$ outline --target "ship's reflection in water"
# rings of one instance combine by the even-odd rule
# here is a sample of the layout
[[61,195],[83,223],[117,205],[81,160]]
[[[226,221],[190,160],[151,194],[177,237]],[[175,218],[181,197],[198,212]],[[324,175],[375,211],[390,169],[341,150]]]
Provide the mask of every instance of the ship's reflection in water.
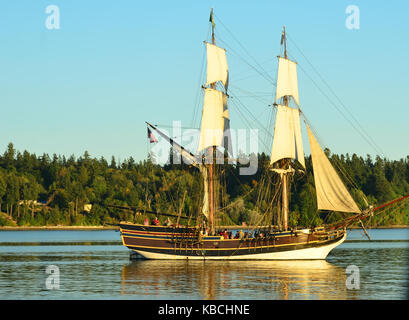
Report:
[[326,261],[178,261],[138,260],[124,266],[122,272],[121,291],[122,295],[134,295],[143,296],[147,299],[241,299],[245,298],[252,299],[342,299],[353,298],[346,288],[346,276],[345,269],[336,266]]

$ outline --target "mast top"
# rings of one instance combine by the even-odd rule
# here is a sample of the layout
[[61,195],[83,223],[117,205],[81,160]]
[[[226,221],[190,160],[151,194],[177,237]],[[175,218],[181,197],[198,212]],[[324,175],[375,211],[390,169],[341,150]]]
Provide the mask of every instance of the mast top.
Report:
[[214,21],[213,8],[211,8],[211,11],[209,21],[211,22],[212,26],[212,44],[215,44],[215,32],[214,34],[215,25]]
[[281,40],[281,45],[284,46],[284,58],[287,59],[288,59],[287,52],[287,42],[285,30],[285,26],[283,26],[283,28]]
[[281,45],[284,46],[284,58],[287,59],[288,59],[287,52],[287,38],[285,34],[285,26],[283,26],[283,32],[281,34]]

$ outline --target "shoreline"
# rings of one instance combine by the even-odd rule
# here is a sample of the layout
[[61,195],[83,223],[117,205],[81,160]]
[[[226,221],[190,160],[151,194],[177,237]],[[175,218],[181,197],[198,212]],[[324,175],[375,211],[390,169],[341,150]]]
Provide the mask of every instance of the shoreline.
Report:
[[[365,226],[366,229],[409,229],[409,225],[390,225],[388,226],[383,226],[369,227]],[[347,229],[362,229],[361,227],[357,226],[352,226],[354,227],[350,227]]]
[[[0,226],[0,231],[35,231],[39,230],[70,231],[87,231],[108,230],[119,230],[119,227],[115,226]],[[391,225],[387,226],[379,226],[371,228],[372,227],[366,227],[366,229],[409,229],[409,225]],[[354,226],[347,229],[360,229],[362,227]],[[242,226],[236,226],[239,228],[247,228]]]
[[111,230],[119,230],[119,227],[111,226],[1,226],[0,231],[30,231],[45,230],[70,231],[68,230],[75,231],[84,231]]

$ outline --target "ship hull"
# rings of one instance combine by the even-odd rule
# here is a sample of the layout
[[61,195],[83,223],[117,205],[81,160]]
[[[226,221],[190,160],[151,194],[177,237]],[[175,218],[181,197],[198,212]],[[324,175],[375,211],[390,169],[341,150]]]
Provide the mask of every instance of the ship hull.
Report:
[[308,229],[285,232],[271,232],[265,237],[238,239],[225,239],[221,236],[201,236],[196,228],[179,228],[147,226],[126,223],[120,225],[122,243],[137,254],[146,259],[223,260],[325,260],[330,251],[342,243],[346,237],[346,231],[342,229],[328,232],[316,231]]

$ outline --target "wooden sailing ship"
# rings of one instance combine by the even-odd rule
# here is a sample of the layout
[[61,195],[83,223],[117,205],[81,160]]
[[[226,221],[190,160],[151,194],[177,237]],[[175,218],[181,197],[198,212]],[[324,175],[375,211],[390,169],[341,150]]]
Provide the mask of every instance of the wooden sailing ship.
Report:
[[[121,222],[120,229],[123,245],[146,259],[264,259],[281,260],[304,259],[325,259],[331,250],[342,243],[346,237],[346,227],[373,215],[375,211],[384,207],[373,208],[369,206],[362,211],[357,205],[329,160],[318,143],[311,129],[306,122],[313,167],[318,210],[349,213],[349,218],[335,224],[312,228],[289,228],[288,222],[289,206],[289,183],[295,172],[305,170],[305,164],[300,121],[301,110],[299,100],[296,62],[289,59],[287,55],[286,36],[284,28],[281,39],[283,54],[278,57],[278,70],[275,106],[277,111],[272,148],[270,169],[276,176],[281,197],[276,210],[280,216],[280,225],[253,226],[252,232],[248,231],[245,236],[241,231],[238,238],[231,238],[219,232],[215,223],[216,202],[217,195],[215,191],[215,160],[217,156],[217,148],[223,145],[224,133],[230,126],[227,103],[228,77],[228,66],[225,50],[215,44],[213,10],[210,19],[212,26],[212,43],[206,43],[207,57],[207,80],[204,86],[204,98],[198,154],[191,153],[152,124],[148,123],[148,130],[152,130],[168,141],[181,155],[203,174],[204,196],[200,218],[195,226],[179,225],[180,215],[176,224],[165,226],[149,225]],[[141,212],[159,214],[151,211],[140,210]],[[236,226],[230,229],[240,229]]]

